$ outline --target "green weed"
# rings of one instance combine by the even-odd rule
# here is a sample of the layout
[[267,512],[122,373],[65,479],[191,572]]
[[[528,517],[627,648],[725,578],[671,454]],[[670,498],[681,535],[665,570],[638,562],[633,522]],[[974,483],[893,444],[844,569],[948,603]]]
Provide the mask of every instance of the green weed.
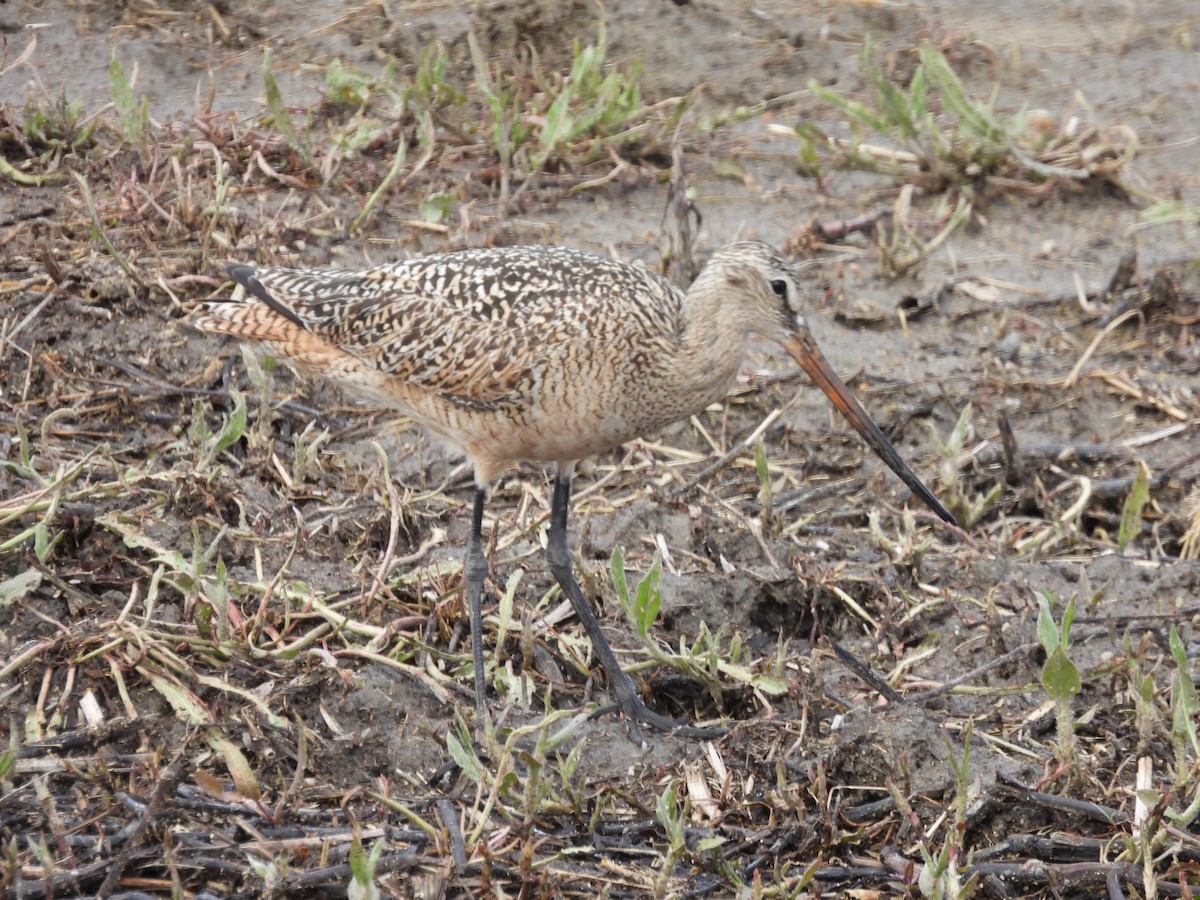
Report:
[[1200,207],[1180,200],[1162,200],[1139,212],[1137,225],[1131,226],[1130,230],[1134,230],[1159,225],[1179,224],[1186,225],[1200,225]]
[[665,665],[704,685],[715,696],[720,696],[722,677],[728,677],[772,696],[779,696],[787,692],[787,680],[770,671],[758,670],[747,664],[745,648],[739,635],[734,635],[726,641],[724,629],[714,634],[703,623],[695,640],[689,645],[681,638],[679,647],[676,651],[665,650],[654,636],[653,629],[661,604],[660,580],[661,562],[656,552],[635,593],[631,593],[627,581],[622,551],[615,547],[610,562],[610,573],[617,597],[635,634],[650,657],[656,664]]
[[677,865],[686,855],[685,827],[688,820],[689,806],[686,800],[681,804],[678,799],[679,782],[673,778],[666,786],[656,802],[655,815],[666,836],[666,845],[661,852],[662,860],[653,887],[653,896],[659,898],[668,896],[671,877]]
[[[478,824],[467,839],[468,847],[478,841],[493,811],[500,808],[505,818],[526,823],[526,831],[532,836],[539,817],[570,808],[572,804],[560,795],[546,773],[548,760],[569,742],[575,741],[578,748],[577,732],[588,716],[548,708],[540,720],[508,731],[502,744],[493,741],[489,732],[490,755],[495,761],[491,771],[480,761],[470,737],[469,727],[461,722],[457,734],[447,734],[447,748],[451,756],[469,778],[486,791],[486,800],[478,818]],[[568,757],[574,767],[570,772],[573,779],[579,763],[579,755],[573,749]],[[532,847],[525,853],[525,866],[532,866]],[[567,723],[554,729],[565,718]]]
[[[576,156],[584,144],[594,144],[597,148],[608,142],[636,139],[637,135],[626,130],[633,120],[645,113],[636,71],[605,70],[607,51],[606,27],[601,18],[595,44],[574,44],[571,70],[556,83],[542,72],[538,52],[530,50],[528,77],[540,88],[536,93],[527,97],[519,88],[516,74],[495,69],[485,56],[474,34],[467,35],[478,87],[483,95],[489,119],[490,143],[499,160],[501,209],[532,184],[551,162]],[[524,171],[521,183],[515,192],[510,188],[518,171]]]
[[931,435],[939,454],[942,456],[941,477],[946,506],[955,516],[961,527],[969,531],[999,501],[1003,486],[998,482],[983,496],[975,494],[968,496],[960,478],[960,473],[966,461],[967,441],[972,433],[973,407],[969,403],[963,407],[957,422],[944,444],[931,425]]
[[1149,470],[1145,463],[1139,460],[1134,481],[1124,502],[1118,528],[1117,542],[1119,550],[1123,552],[1130,541],[1142,533],[1142,512],[1150,498],[1149,486],[1150,482]]
[[192,421],[188,431],[189,438],[198,452],[195,467],[197,471],[206,472],[219,455],[239,441],[246,433],[248,415],[245,395],[235,389],[231,389],[230,393],[234,403],[234,407],[230,414],[216,431],[210,430],[204,414],[206,406],[199,400],[194,401]]
[[144,94],[139,97],[135,95],[122,65],[118,59],[114,47],[108,69],[109,83],[114,105],[118,113],[121,135],[128,143],[141,143],[149,127],[148,99]]
[[760,439],[755,445],[754,456],[755,468],[759,486],[760,519],[764,535],[770,535],[773,529],[774,521],[774,490],[770,478],[770,474],[764,440]]
[[1173,781],[1176,791],[1184,798],[1190,798],[1187,807],[1181,810],[1168,809],[1166,815],[1179,829],[1188,830],[1200,815],[1200,744],[1197,723],[1200,719],[1200,700],[1188,663],[1187,653],[1176,626],[1172,625],[1169,635],[1169,648],[1176,668],[1172,675],[1169,705],[1171,716],[1171,735],[1175,758]]
[[[390,63],[378,74],[344,64],[336,57],[326,69],[325,98],[334,108],[345,107],[353,110],[347,122],[330,130],[327,141],[337,152],[337,158],[352,157],[380,141],[389,130],[389,124],[403,120],[409,89],[408,85],[398,78],[394,64]],[[333,169],[331,163],[324,161],[323,168],[327,170]]]
[[11,787],[8,783],[16,768],[16,763],[20,754],[20,744],[18,736],[18,725],[15,721],[11,721],[9,731],[9,742],[8,747],[0,752],[0,790],[7,792],[11,791]]
[[[31,147],[44,150],[38,161],[43,168],[54,168],[64,154],[85,150],[92,146],[97,118],[85,115],[83,103],[77,99],[68,101],[63,95],[50,107],[29,102],[25,106],[20,125],[21,132]],[[59,173],[50,172],[46,177],[61,178]],[[21,183],[42,183],[41,179]],[[33,180],[34,176],[22,175]]]
[[953,809],[953,821],[946,826],[945,839],[936,857],[931,854],[923,842],[918,846],[924,865],[918,879],[918,887],[924,897],[934,900],[968,900],[977,893],[979,876],[974,874],[964,882],[962,878],[963,851],[967,825],[968,806],[972,794],[970,776],[970,748],[974,730],[969,720],[962,734],[962,752],[957,758],[952,752],[949,762],[953,770],[955,790]]
[[499,201],[502,210],[508,206],[511,181],[511,168],[517,148],[524,143],[530,132],[530,128],[521,122],[521,105],[515,90],[504,85],[504,79],[498,73],[494,73],[473,32],[468,32],[468,43],[474,67],[476,84],[483,96],[490,121],[490,144],[499,159],[500,192]]
[[930,853],[925,844],[921,843],[918,848],[923,864],[918,879],[918,887],[922,896],[931,900],[967,900],[975,894],[974,882],[962,883],[960,869],[955,863],[950,843],[943,844],[936,857]]
[[419,206],[419,214],[422,220],[431,224],[438,224],[448,217],[450,211],[452,199],[450,195],[440,192],[435,192],[424,199]]
[[450,83],[449,55],[439,43],[426,47],[420,52],[410,91],[410,97],[415,109],[430,112],[440,126],[457,131],[459,127],[444,115],[447,111],[460,109],[466,102],[466,95]]
[[610,135],[615,133],[641,108],[641,96],[635,73],[628,75],[614,69],[605,76],[603,69],[606,59],[606,27],[601,18],[596,44],[581,47],[577,40],[574,46],[572,68],[542,116],[543,122],[538,131],[539,152],[532,166],[531,175],[538,173],[551,157],[581,138],[593,135]]
[[1059,605],[1058,598],[1047,589],[1038,599],[1039,611],[1037,622],[1037,635],[1047,655],[1041,675],[1042,685],[1054,701],[1058,743],[1057,750],[1060,760],[1078,774],[1081,770],[1074,733],[1075,722],[1071,701],[1081,688],[1081,680],[1078,668],[1068,654],[1070,633],[1075,615],[1076,601],[1074,595],[1069,599],[1062,613],[1061,623],[1056,624],[1050,604]]
[[351,843],[348,861],[351,872],[351,879],[347,886],[347,897],[351,900],[378,900],[383,896],[375,880],[375,872],[386,841],[378,839],[368,855],[364,850],[359,836],[356,832]]
[[[865,104],[852,100],[811,80],[807,86],[814,94],[845,116],[853,135],[848,140],[832,138],[809,125],[794,131],[801,145],[799,163],[803,171],[813,171],[818,160],[832,155],[835,163],[894,175],[935,191],[965,187],[993,176],[1034,184],[1052,180],[1082,182],[1091,179],[1107,180],[1133,194],[1120,176],[1137,151],[1137,136],[1125,128],[1102,136],[1094,129],[1056,128],[1053,117],[1042,111],[1020,111],[1009,114],[997,111],[998,84],[994,84],[987,100],[973,98],[941,52],[926,41],[918,49],[919,62],[907,87],[895,83],[885,74],[874,46],[865,43],[859,64],[872,94]],[[871,136],[882,137],[894,147],[870,143]]]
[[332,436],[328,427],[322,428],[318,434],[316,421],[309,421],[302,431],[293,435],[293,451],[290,475],[293,486],[301,484],[320,468],[320,457],[322,449]]
[[286,107],[277,81],[272,71],[272,60],[269,48],[264,53],[261,71],[265,89],[267,105],[271,123],[283,138],[285,142],[310,170],[316,168],[308,133],[311,126],[311,120],[307,123],[304,137],[297,131],[290,113]]

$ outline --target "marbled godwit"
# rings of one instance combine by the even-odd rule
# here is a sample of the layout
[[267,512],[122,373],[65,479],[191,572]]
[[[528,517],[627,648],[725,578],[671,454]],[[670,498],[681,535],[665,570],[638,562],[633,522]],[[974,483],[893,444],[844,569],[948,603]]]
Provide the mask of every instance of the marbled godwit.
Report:
[[303,374],[327,376],[372,405],[400,410],[464,453],[473,462],[476,488],[464,569],[472,638],[478,728],[486,721],[481,598],[488,567],[480,534],[487,487],[500,472],[519,459],[556,463],[546,555],[550,569],[585,628],[622,711],[633,720],[676,733],[705,738],[720,731],[681,724],[649,710],[620,665],[573,573],[567,541],[568,506],[574,462],[697,413],[726,394],[753,336],[775,340],[789,352],[893,471],[946,522],[955,521],[904,461],[825,360],[808,331],[795,272],[775,250],[761,243],[742,241],[717,251],[686,294],[646,269],[582,251],[538,246],[464,251],[357,270],[230,267],[230,276],[246,290],[240,301],[212,303],[194,327],[253,341]]

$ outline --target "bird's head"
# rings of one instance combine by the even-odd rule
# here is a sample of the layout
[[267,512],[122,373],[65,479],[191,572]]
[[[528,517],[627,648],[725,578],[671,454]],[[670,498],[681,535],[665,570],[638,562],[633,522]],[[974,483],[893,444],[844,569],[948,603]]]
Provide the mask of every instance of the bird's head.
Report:
[[730,326],[782,344],[793,334],[807,330],[801,292],[795,270],[777,250],[760,242],[747,241],[730,244],[715,252],[697,281],[706,287],[720,292],[726,320]]
[[812,337],[803,310],[802,296],[795,270],[780,253],[770,246],[757,242],[739,242],[727,246],[715,253],[698,280],[713,279],[708,285],[723,291],[726,303],[737,305],[734,311],[739,327],[780,344],[808,374],[874,451],[916,495],[940,517],[953,525],[954,518],[900,456],[891,443],[830,365]]

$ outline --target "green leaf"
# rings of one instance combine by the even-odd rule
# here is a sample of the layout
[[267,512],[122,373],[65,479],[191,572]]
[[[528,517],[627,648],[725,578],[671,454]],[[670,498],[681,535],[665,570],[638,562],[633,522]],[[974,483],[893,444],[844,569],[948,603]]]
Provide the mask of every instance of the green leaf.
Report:
[[385,127],[381,121],[372,117],[356,115],[345,127],[331,132],[330,137],[331,142],[343,151],[350,153],[356,153],[368,147],[384,133]]
[[1076,595],[1072,594],[1067,603],[1066,609],[1064,611],[1059,631],[1060,631],[1059,643],[1066,650],[1069,646],[1069,637],[1076,611]]
[[1045,651],[1049,655],[1055,647],[1059,646],[1059,632],[1052,615],[1048,599],[1055,599],[1053,592],[1045,591],[1042,596],[1038,596],[1039,609],[1037,621],[1037,635]]
[[561,143],[565,141],[571,129],[571,122],[569,108],[573,95],[573,82],[569,80],[544,115],[545,123],[539,134],[539,142],[545,151],[552,151]]
[[656,817],[663,828],[669,843],[673,846],[682,846],[684,840],[683,825],[683,817],[679,808],[676,795],[676,782],[673,780],[666,785],[656,802]]
[[1078,670],[1061,645],[1055,645],[1048,657],[1042,671],[1041,682],[1049,694],[1057,700],[1067,699],[1077,693],[1082,686]]
[[920,124],[925,117],[928,105],[928,86],[925,71],[923,66],[918,65],[915,72],[909,88],[911,114],[915,123]]
[[239,747],[218,729],[212,727],[208,734],[208,743],[213,750],[220,753],[233,780],[236,791],[242,796],[256,800],[261,799],[261,790],[253,769]]
[[1177,670],[1173,679],[1170,702],[1173,722],[1172,729],[1178,740],[1188,740],[1198,752],[1196,718],[1200,710],[1200,702],[1194,682],[1189,671],[1185,648],[1176,628],[1173,624],[1169,636],[1169,647],[1176,664]]
[[1162,798],[1162,792],[1151,789],[1135,790],[1135,796],[1149,809],[1153,809],[1158,805]]
[[447,750],[452,759],[473,782],[479,783],[484,775],[484,769],[472,749],[468,750],[457,738],[453,733],[447,733]]
[[787,694],[789,690],[789,682],[785,679],[765,673],[755,673],[745,666],[718,658],[717,665],[718,671],[730,678],[745,684],[751,685],[756,689],[770,696],[781,696]]
[[347,897],[351,900],[380,900],[382,894],[375,880],[375,873],[384,842],[379,840],[373,845],[370,855],[364,853],[359,837],[355,835],[352,841],[348,861],[352,877],[346,889]]
[[267,103],[272,122],[290,148],[297,153],[305,163],[311,167],[313,161],[307,145],[302,142],[296,131],[290,115],[286,108],[277,82],[271,70],[272,64],[270,49],[265,52],[261,70],[264,83]]
[[759,498],[764,526],[772,519],[773,495],[768,461],[766,456],[765,441],[761,439],[755,444],[754,458],[756,473],[759,484]]
[[1124,551],[1127,544],[1141,533],[1141,520],[1143,510],[1149,500],[1149,471],[1144,462],[1139,461],[1134,481],[1124,503],[1118,530],[1117,542],[1120,550]]
[[1172,224],[1176,223],[1191,224],[1200,224],[1200,206],[1194,206],[1178,200],[1163,200],[1141,211],[1138,215],[1139,221],[1148,224]]
[[1188,668],[1186,650],[1180,637],[1176,626],[1172,625],[1169,632],[1169,648],[1173,658],[1181,674],[1187,674]]
[[151,684],[171,705],[177,717],[190,724],[203,725],[210,723],[213,717],[198,697],[185,687],[156,673],[147,673]]
[[877,133],[884,134],[888,133],[888,125],[886,120],[858,102],[848,100],[833,92],[819,85],[814,79],[810,79],[807,87],[818,97],[843,112],[852,122],[856,122]]
[[925,70],[930,83],[937,88],[946,111],[957,118],[967,133],[992,145],[1003,144],[1006,138],[1005,130],[996,120],[990,108],[968,97],[960,79],[950,66],[944,55],[929,43],[925,41],[919,49],[920,61]]
[[39,522],[34,529],[34,554],[39,563],[46,564],[49,556],[52,543],[48,529],[44,522]]
[[11,776],[16,767],[16,763],[20,756],[20,748],[14,745],[0,752],[0,781],[8,780]]
[[234,400],[234,408],[221,430],[217,436],[213,448],[213,453],[219,453],[227,449],[243,437],[247,422],[247,405],[245,395],[235,389],[231,389],[230,393]]
[[510,575],[498,607],[498,623],[496,635],[496,648],[502,647],[506,641],[508,632],[511,625],[515,606],[515,595],[522,576],[522,571],[519,567]]
[[370,875],[367,869],[367,858],[358,835],[353,836],[349,853],[348,864],[354,881],[365,885],[370,879]]
[[332,102],[347,106],[364,107],[369,100],[376,81],[372,74],[364,70],[343,65],[340,58],[335,57],[329,64],[326,70],[326,97]]
[[41,584],[42,574],[35,569],[28,569],[10,578],[0,582],[0,608],[10,605],[13,601],[24,597],[33,591]]
[[139,101],[133,91],[122,65],[118,59],[114,47],[108,70],[110,89],[114,105],[117,109],[122,136],[126,141],[133,142],[139,141],[145,132],[148,124],[148,100],[144,94]]
[[610,571],[616,594],[622,606],[628,613],[632,612],[622,552],[620,547],[614,547],[610,560]]
[[654,555],[649,569],[639,583],[635,603],[636,624],[642,637],[648,637],[656,621],[661,604],[661,594],[659,587],[661,566],[658,550]]
[[428,196],[419,206],[419,213],[423,221],[433,224],[439,223],[449,215],[451,203],[451,196],[441,191]]

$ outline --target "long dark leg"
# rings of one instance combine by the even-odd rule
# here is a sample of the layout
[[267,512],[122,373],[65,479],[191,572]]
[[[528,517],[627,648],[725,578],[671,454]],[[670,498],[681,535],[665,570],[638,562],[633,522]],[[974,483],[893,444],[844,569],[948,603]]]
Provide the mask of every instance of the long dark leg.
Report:
[[488,573],[488,563],[484,554],[481,530],[487,488],[477,485],[474,500],[471,529],[467,543],[464,565],[473,657],[477,716],[476,727],[481,733],[486,728],[486,683],[484,661],[481,606],[483,586]]
[[723,728],[700,728],[676,721],[653,712],[641,700],[631,679],[622,669],[597,619],[574,576],[567,540],[567,524],[571,484],[571,470],[560,466],[554,485],[546,556],[550,569],[584,627],[608,678],[610,686],[617,698],[617,704],[624,714],[631,719],[660,730],[700,739],[708,739],[726,733]]

